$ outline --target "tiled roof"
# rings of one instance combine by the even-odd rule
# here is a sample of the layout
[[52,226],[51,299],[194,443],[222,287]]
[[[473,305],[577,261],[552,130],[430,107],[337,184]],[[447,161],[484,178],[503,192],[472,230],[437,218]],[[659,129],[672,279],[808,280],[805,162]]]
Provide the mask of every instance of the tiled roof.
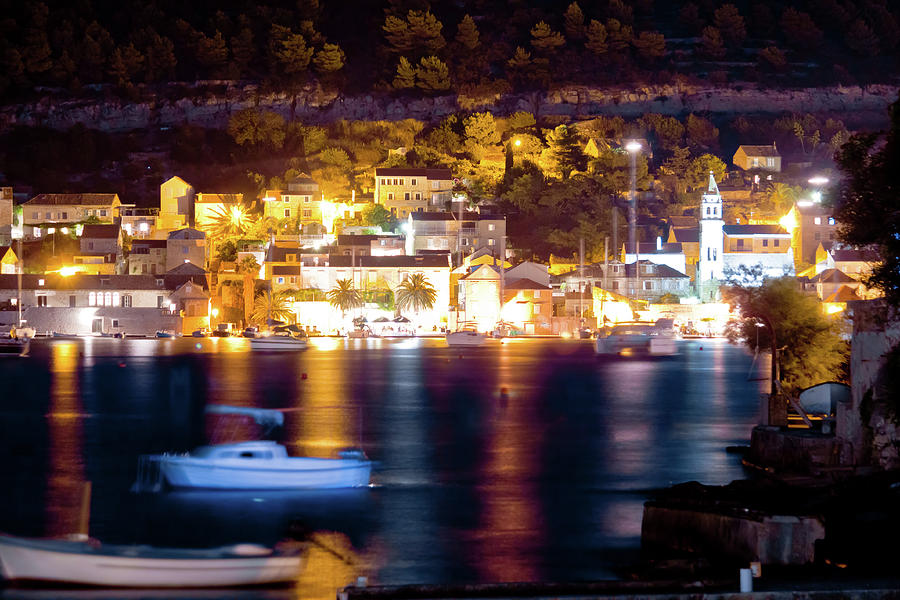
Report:
[[743,149],[745,154],[749,157],[750,156],[779,157],[780,154],[774,145],[741,145],[737,150]]
[[695,228],[698,226],[698,221],[697,217],[678,215],[668,217],[669,226],[676,229]]
[[452,175],[450,169],[426,168],[376,168],[375,177],[385,177],[393,176],[404,177],[424,177],[431,180],[448,180],[452,179]]
[[551,288],[527,278],[520,278],[504,282],[504,289],[509,290],[540,290],[551,289]]
[[674,236],[677,242],[682,243],[699,243],[699,228],[696,227],[692,228],[678,228],[673,230]]
[[168,234],[168,239],[179,240],[201,239],[205,239],[207,235],[203,232],[192,228],[184,228],[172,232]]
[[723,228],[725,235],[734,236],[767,235],[780,235],[787,236],[791,235],[780,225],[725,225]]
[[861,299],[854,289],[846,285],[843,285],[834,292],[824,299],[824,302],[847,302]]
[[868,248],[862,249],[838,249],[833,251],[832,255],[835,262],[876,262],[880,260],[878,253],[874,249]]
[[813,280],[819,283],[854,283],[857,281],[840,270],[832,268],[833,269],[827,269],[818,274]]
[[118,196],[114,193],[85,193],[83,194],[40,194],[25,202],[24,205],[71,205],[94,206],[110,206]]
[[81,238],[106,239],[114,239],[118,238],[120,229],[118,225],[108,224],[88,224],[83,227]]
[[[651,264],[655,265],[656,273],[650,274],[641,273],[641,278],[689,278],[689,276],[678,271],[668,266],[668,265],[652,263],[652,261],[640,260],[641,265]],[[632,263],[625,265],[625,277],[632,278],[635,276],[635,263]]]
[[364,267],[377,268],[388,268],[392,267],[403,268],[441,268],[450,266],[449,255],[445,254],[439,255],[394,256],[367,256],[361,257],[361,264]]

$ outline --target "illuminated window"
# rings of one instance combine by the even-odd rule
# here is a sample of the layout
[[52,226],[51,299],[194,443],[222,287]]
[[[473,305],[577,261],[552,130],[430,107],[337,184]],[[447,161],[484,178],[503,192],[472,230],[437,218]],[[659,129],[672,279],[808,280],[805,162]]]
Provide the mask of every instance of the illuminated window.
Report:
[[488,226],[488,230],[490,231],[494,231],[496,229],[496,225],[494,224],[489,224]]
[[833,217],[829,217],[828,220],[828,225],[835,225],[836,223],[835,219]]
[[821,217],[815,217],[814,220],[814,224],[817,225],[821,225]]
[[90,292],[89,295],[89,306],[95,306],[96,304],[96,296],[95,292]]
[[111,306],[119,306],[120,304],[120,293],[118,292],[114,292],[112,298],[112,302]]
[[283,284],[285,280],[284,277],[277,277],[276,279],[276,283],[281,284]]
[[107,292],[103,295],[105,296],[104,301],[104,306],[112,306],[112,294],[111,292]]
[[489,238],[488,241],[488,245],[490,246],[494,246],[496,240],[493,238]]

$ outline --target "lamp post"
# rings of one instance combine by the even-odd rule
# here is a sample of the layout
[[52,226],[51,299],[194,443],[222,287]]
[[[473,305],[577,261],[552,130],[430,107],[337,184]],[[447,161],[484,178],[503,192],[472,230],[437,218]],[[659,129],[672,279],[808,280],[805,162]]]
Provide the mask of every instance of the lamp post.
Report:
[[636,235],[636,155],[641,151],[642,146],[639,142],[632,140],[626,144],[625,149],[630,153],[630,192],[629,215],[630,219],[629,236],[629,245],[634,253],[635,257],[635,280],[634,295],[637,300],[638,288],[640,282],[639,265],[639,254]]

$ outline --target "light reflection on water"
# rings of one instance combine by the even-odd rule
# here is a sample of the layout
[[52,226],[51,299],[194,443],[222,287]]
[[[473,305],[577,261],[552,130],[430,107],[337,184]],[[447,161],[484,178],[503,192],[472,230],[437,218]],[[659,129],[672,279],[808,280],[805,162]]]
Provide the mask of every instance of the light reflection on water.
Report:
[[[0,396],[0,449],[9,459],[0,463],[0,473],[12,491],[0,497],[0,530],[26,535],[57,535],[77,525],[79,485],[92,481],[91,535],[112,542],[209,546],[244,541],[275,543],[298,518],[314,529],[321,546],[315,546],[298,588],[276,597],[335,598],[335,589],[363,575],[378,584],[597,579],[610,577],[616,564],[637,556],[642,502],[651,488],[689,480],[720,485],[745,474],[725,446],[747,443],[765,381],[748,381],[749,355],[721,341],[684,341],[680,357],[658,361],[597,359],[589,342],[574,340],[509,340],[463,351],[447,348],[442,340],[313,338],[305,353],[249,354],[247,339],[185,339],[159,340],[37,340],[30,360],[0,363],[0,377],[17,393]],[[293,453],[328,456],[341,447],[361,445],[376,462],[375,487],[345,497],[192,492],[139,496],[129,493],[139,453],[186,450],[210,437],[201,408],[208,402],[286,409],[285,426],[278,437]],[[247,426],[230,433],[246,438],[257,433]]]

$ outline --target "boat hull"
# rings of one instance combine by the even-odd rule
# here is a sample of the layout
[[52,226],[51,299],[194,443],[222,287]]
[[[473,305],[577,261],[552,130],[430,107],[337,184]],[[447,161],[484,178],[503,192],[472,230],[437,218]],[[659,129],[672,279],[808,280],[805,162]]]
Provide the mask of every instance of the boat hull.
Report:
[[306,339],[302,339],[287,337],[272,336],[268,337],[250,338],[250,344],[253,351],[295,351],[307,349],[308,344]]
[[456,332],[451,332],[447,334],[446,339],[448,346],[480,346],[484,344],[486,340],[485,336],[475,332],[461,331]]
[[[211,461],[193,458],[189,456],[163,456],[158,458],[161,472],[168,484],[175,488],[247,490],[328,489],[360,487],[369,485],[371,471],[371,462],[367,460],[295,457],[262,461],[238,459],[226,459]],[[253,465],[240,464],[252,461]]]
[[234,555],[228,556],[219,549],[208,550],[156,549],[138,546],[100,546],[96,548],[87,543],[55,540],[35,540],[0,535],[0,571],[6,580],[40,581],[66,584],[111,587],[167,588],[206,587],[229,587],[278,583],[296,580],[301,569],[302,557],[299,553],[287,555],[242,556]]

